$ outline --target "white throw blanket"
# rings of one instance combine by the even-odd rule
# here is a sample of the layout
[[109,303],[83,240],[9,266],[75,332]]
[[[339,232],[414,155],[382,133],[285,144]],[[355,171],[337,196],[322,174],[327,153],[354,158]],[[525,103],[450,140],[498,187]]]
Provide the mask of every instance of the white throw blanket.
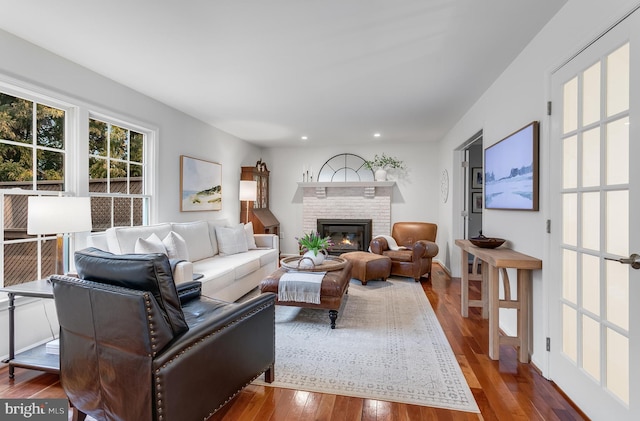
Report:
[[387,242],[388,246],[390,250],[404,250],[408,248],[404,246],[398,246],[396,241],[393,237],[386,235],[378,235],[373,238],[384,238]]
[[283,274],[280,278],[278,284],[278,301],[292,301],[316,304],[320,304],[320,293],[322,280],[326,272],[289,271]]

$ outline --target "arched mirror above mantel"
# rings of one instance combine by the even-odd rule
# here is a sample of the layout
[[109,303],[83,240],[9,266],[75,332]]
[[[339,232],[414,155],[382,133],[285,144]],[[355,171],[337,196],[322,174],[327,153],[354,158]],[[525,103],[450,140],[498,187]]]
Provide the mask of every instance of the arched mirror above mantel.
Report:
[[317,182],[351,182],[374,181],[374,175],[373,171],[365,166],[365,160],[361,157],[354,154],[345,153],[334,156],[325,162],[318,173]]

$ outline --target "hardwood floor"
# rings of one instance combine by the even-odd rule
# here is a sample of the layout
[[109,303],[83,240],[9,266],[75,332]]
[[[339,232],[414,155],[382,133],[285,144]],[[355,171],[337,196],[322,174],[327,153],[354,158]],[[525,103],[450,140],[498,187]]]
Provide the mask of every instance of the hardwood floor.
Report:
[[[482,319],[478,309],[471,309],[468,319],[460,317],[460,279],[452,279],[436,264],[433,269],[433,280],[421,284],[444,330],[478,404],[482,414],[469,413],[374,400],[251,385],[207,421],[231,420],[236,421],[342,420],[346,421],[459,420],[582,420],[587,419],[552,383],[543,378],[532,364],[517,363],[516,349],[508,346],[501,346],[499,362],[488,359],[488,322]],[[30,370],[16,369],[15,379],[10,381],[6,367],[0,371],[0,398],[30,397],[39,398],[53,397],[65,397],[57,376]],[[477,286],[473,283],[471,296],[480,295]]]

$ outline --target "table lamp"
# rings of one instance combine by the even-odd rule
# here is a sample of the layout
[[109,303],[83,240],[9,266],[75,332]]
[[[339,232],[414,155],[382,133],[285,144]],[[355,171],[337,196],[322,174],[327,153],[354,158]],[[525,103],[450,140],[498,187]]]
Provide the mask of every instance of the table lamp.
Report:
[[245,223],[249,223],[249,218],[248,214],[249,206],[248,202],[257,200],[257,181],[250,180],[252,181],[240,180],[239,199],[241,201],[247,201],[246,206],[246,218]]
[[40,196],[28,196],[28,205],[27,235],[47,235],[56,234],[56,274],[64,274],[63,247],[63,234],[90,231],[92,230],[90,197]]

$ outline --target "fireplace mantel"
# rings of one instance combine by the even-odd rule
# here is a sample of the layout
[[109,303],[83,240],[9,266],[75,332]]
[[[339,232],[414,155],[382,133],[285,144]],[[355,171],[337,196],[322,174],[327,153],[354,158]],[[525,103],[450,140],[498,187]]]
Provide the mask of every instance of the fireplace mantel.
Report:
[[363,182],[297,182],[298,186],[303,188],[310,187],[326,187],[336,188],[363,187],[392,187],[397,183],[394,181],[365,181]]
[[317,231],[317,219],[372,219],[372,235],[390,235],[391,227],[391,199],[396,181],[390,181],[380,182],[370,181],[364,182],[298,182],[298,189],[302,192],[303,214],[303,232]]
[[297,182],[298,186],[304,189],[315,189],[315,194],[319,199],[327,196],[327,189],[363,188],[363,197],[375,197],[375,187],[392,187],[395,185],[395,181],[365,181],[363,182]]

